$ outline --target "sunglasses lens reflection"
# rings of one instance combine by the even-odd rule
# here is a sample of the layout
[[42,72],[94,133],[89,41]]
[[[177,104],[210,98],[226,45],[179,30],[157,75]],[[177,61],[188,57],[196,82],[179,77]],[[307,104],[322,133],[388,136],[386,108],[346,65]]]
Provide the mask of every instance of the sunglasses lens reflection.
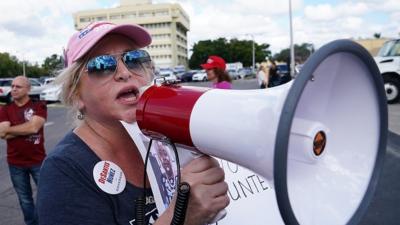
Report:
[[103,56],[98,56],[90,60],[89,61],[87,65],[88,72],[89,74],[101,76],[113,74],[116,69],[117,65],[117,61],[114,56],[108,55],[101,55]]
[[[133,50],[122,54],[122,60],[127,68],[137,75],[144,75],[147,68],[151,68],[151,60],[150,56],[146,51],[142,50]],[[100,76],[105,75],[112,75],[116,71],[118,60],[115,56],[111,55],[101,55],[103,56],[98,56],[90,60],[87,65],[87,70],[90,75],[96,75]]]

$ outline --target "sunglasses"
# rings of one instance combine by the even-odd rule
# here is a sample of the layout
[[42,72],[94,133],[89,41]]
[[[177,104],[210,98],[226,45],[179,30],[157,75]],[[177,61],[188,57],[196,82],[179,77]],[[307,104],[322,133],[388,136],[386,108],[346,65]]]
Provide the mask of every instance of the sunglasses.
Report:
[[134,50],[128,51],[123,53],[119,55],[100,55],[90,59],[87,64],[86,68],[89,76],[105,76],[114,75],[117,69],[119,58],[121,58],[127,69],[129,69],[134,75],[144,76],[153,70],[150,56],[148,52],[143,50]]

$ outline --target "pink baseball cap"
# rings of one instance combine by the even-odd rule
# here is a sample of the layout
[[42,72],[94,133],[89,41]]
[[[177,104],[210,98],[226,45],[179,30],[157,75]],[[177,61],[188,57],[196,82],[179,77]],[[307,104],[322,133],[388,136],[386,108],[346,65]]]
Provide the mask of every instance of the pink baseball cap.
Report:
[[207,70],[208,69],[219,68],[223,70],[227,69],[226,68],[226,64],[224,59],[218,56],[209,56],[206,63],[201,65],[202,68]]
[[140,48],[147,46],[151,43],[151,36],[145,29],[140,26],[132,24],[128,24],[116,25],[116,24],[104,21],[100,21],[91,23],[86,27],[80,31],[73,34],[68,43],[67,47],[64,51],[64,57],[65,67],[67,67],[78,60],[83,56],[100,40],[106,35],[112,33],[120,34],[124,35],[133,40],[136,45]]

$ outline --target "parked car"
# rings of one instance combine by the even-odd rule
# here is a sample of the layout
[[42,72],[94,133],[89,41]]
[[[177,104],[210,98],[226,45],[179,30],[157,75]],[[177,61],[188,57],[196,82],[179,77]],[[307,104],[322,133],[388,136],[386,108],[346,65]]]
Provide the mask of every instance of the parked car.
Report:
[[[11,85],[14,78],[1,78],[0,81],[0,100],[7,102],[11,102],[12,101],[11,90]],[[31,89],[29,93],[29,96],[33,99],[40,99],[40,94],[44,89],[44,87],[37,79],[33,78],[29,78],[31,85]]]
[[200,71],[196,70],[192,70],[190,71],[189,71],[183,74],[180,79],[182,83],[183,82],[191,82],[192,80],[193,75],[197,73],[198,72]]
[[205,71],[206,70],[203,70],[199,71],[197,73],[193,74],[192,79],[194,81],[205,81],[209,80],[207,79],[207,75]]
[[281,76],[285,76],[289,74],[290,74],[289,68],[288,68],[287,64],[277,64],[277,73]]
[[240,79],[241,78],[239,73],[238,72],[238,71],[232,69],[228,69],[227,71],[232,80]]
[[156,78],[163,79],[165,79],[165,81],[172,82],[176,82],[177,80],[176,74],[175,76],[173,70],[169,69],[167,69],[161,68],[157,74],[156,72]]
[[182,75],[184,74],[186,70],[185,66],[181,65],[177,65],[179,66],[175,66],[173,69],[174,74],[175,74],[178,80],[181,80]]
[[178,81],[181,81],[182,79],[183,74],[185,74],[185,72],[174,72],[174,74],[177,78]]
[[56,102],[61,101],[61,85],[55,85],[49,84],[51,85],[47,85],[45,89],[41,92],[40,96],[40,100],[42,100],[48,102]]
[[241,76],[241,78],[255,78],[255,74],[252,69],[253,68],[246,67],[244,68],[239,69],[239,73]]
[[29,95],[32,99],[36,99],[39,100],[41,92],[45,89],[45,86],[41,84],[38,80],[38,79],[33,78],[29,78],[31,85],[31,89],[29,93]]
[[48,85],[52,83],[55,79],[55,77],[50,77],[42,79],[41,83],[44,85]]
[[295,66],[295,70],[296,74],[299,74],[304,64],[299,64]]
[[11,90],[11,86],[13,78],[1,78],[0,81],[0,97],[2,101],[11,102],[12,100],[11,93],[10,95]]

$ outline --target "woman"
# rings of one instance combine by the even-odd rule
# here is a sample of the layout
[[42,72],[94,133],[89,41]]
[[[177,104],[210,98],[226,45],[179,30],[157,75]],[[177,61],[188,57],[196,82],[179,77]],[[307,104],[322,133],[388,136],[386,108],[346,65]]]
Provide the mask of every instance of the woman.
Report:
[[201,67],[206,70],[208,80],[213,82],[213,88],[226,89],[231,89],[231,80],[229,75],[226,71],[226,65],[225,60],[218,56],[209,56],[206,63],[205,64],[201,64]]
[[[117,25],[106,22],[96,22],[71,37],[65,53],[66,69],[59,75],[63,82],[63,101],[74,109],[80,122],[78,126],[66,135],[44,162],[38,190],[38,212],[41,225],[56,225],[88,224],[93,225],[136,224],[135,211],[135,201],[142,193],[144,169],[143,161],[136,146],[119,121],[134,122],[136,105],[139,97],[139,88],[151,84],[153,73],[151,59],[147,52],[140,49],[150,44],[151,38],[147,31],[137,25]],[[194,160],[182,169],[182,180],[190,184],[191,189],[185,224],[198,225],[206,223],[229,204],[223,170],[218,165],[217,160],[205,156]],[[151,190],[146,189],[145,224],[170,224],[174,209],[174,200],[162,215],[158,215]],[[118,176],[118,182],[113,181]]]
[[261,89],[266,89],[264,88],[268,87],[269,79],[269,72],[267,68],[264,64],[261,64],[258,70],[257,75],[259,85]]
[[280,85],[280,77],[278,73],[278,69],[275,61],[274,60],[270,62],[272,63],[271,64],[269,70],[269,80],[268,87],[272,87]]

